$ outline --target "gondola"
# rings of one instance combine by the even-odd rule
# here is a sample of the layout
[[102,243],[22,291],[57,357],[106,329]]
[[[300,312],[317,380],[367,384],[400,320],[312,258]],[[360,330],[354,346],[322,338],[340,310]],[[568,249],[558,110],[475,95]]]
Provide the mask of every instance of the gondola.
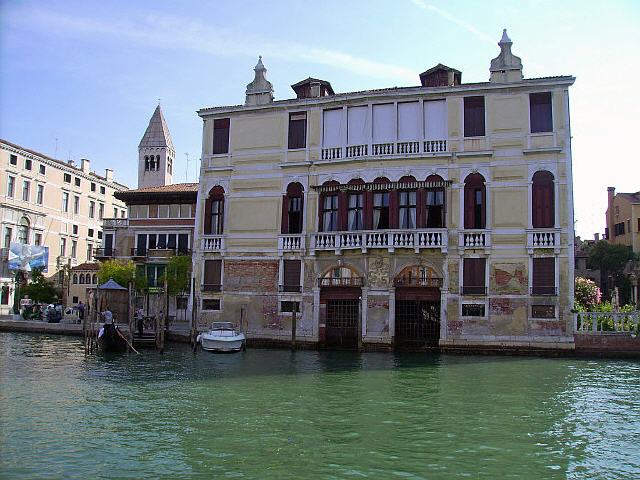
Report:
[[126,352],[128,345],[127,341],[122,333],[115,324],[104,324],[100,331],[98,338],[98,350],[102,352]]

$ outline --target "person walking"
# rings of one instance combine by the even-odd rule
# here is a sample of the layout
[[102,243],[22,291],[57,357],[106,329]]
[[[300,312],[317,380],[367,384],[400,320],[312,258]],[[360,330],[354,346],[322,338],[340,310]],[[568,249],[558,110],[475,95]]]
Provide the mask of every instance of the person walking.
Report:
[[109,308],[109,306],[107,306],[105,310],[102,313],[104,319],[104,323],[107,324],[112,324],[113,322],[113,315]]

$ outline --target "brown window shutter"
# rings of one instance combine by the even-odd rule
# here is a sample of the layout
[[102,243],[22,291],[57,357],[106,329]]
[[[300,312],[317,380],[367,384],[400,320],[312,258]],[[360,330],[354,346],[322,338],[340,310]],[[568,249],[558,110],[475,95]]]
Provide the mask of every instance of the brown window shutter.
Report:
[[229,130],[230,122],[228,118],[224,119],[220,119],[214,120],[213,145],[213,154],[221,154],[228,153],[229,147]]
[[373,191],[367,190],[364,195],[363,202],[363,221],[365,229],[372,229],[373,219]]
[[416,196],[416,228],[425,228],[426,224],[426,190],[423,188],[418,188]]
[[285,194],[282,199],[282,203],[281,226],[281,234],[285,234],[289,233],[288,218],[289,200],[287,195]]
[[211,221],[212,205],[213,199],[209,198],[205,201],[204,218],[204,234],[206,235],[211,234],[212,228]]
[[288,148],[291,149],[304,148],[306,145],[306,112],[299,112],[297,113],[291,113],[289,117],[289,127]]
[[393,190],[389,192],[389,228],[394,229],[398,228],[399,220],[399,213],[398,190]]
[[221,276],[222,260],[217,259],[215,260],[205,260],[204,267],[204,290],[213,291],[219,291],[221,283]]
[[[463,265],[463,285],[465,288],[474,287],[484,290],[485,284],[486,260],[485,258],[465,258]],[[471,291],[468,293],[476,293],[476,292]],[[479,291],[477,293],[483,293]]]
[[552,294],[555,290],[555,259],[551,257],[549,258],[533,258],[533,270],[532,274],[533,280],[534,293],[545,294]]
[[323,220],[323,210],[325,195],[326,194],[322,193],[318,196],[318,229],[319,233],[324,231]]
[[340,191],[338,195],[338,229],[344,231],[348,230],[348,196],[346,191]]
[[466,185],[464,191],[464,229],[474,229],[474,188],[470,185]]
[[299,291],[300,284],[301,262],[300,260],[283,260],[283,279],[284,283],[285,291]]

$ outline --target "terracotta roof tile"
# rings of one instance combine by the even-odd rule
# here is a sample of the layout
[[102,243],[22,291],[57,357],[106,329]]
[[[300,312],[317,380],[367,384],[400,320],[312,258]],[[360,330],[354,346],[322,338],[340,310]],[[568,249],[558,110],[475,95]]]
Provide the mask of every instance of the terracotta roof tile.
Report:
[[79,270],[87,271],[85,270],[94,271],[98,271],[100,267],[100,264],[95,262],[86,262],[79,265],[75,266],[71,268],[71,271],[81,271]]
[[137,189],[126,190],[118,193],[132,194],[130,193],[168,193],[191,192],[197,192],[199,183],[180,183],[178,184],[173,184],[161,186],[146,187]]

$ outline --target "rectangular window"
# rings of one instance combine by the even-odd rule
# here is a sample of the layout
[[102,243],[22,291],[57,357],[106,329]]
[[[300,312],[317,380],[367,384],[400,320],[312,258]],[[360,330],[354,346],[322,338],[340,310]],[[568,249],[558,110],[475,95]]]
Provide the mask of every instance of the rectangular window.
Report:
[[11,154],[10,154],[10,164],[16,166],[17,166],[17,155]]
[[169,217],[172,218],[179,218],[180,216],[180,210],[179,205],[175,204],[171,205],[170,206],[169,213]]
[[551,319],[555,319],[555,306],[551,305],[532,305],[532,311],[531,316],[532,318]]
[[463,295],[486,295],[486,285],[485,281],[486,265],[486,258],[463,258]]
[[344,128],[343,123],[343,111],[340,107],[339,109],[324,110],[323,115],[323,147],[337,147],[341,146],[343,142],[342,137]]
[[23,180],[22,196],[22,200],[26,202],[30,201],[30,182],[26,180]]
[[360,106],[356,107],[349,107],[347,113],[347,145],[360,145],[367,144],[369,136],[370,126],[368,119],[368,112],[369,110],[367,106]]
[[7,189],[7,197],[13,198],[15,193],[15,177],[11,176],[8,176]]
[[298,112],[296,113],[290,113],[289,118],[289,125],[288,148],[291,149],[298,149],[306,147],[306,112]]
[[106,191],[104,186],[100,186],[100,194],[104,195]]
[[168,218],[169,216],[169,206],[167,205],[159,205],[158,210],[158,218]]
[[42,234],[38,233],[35,233],[34,236],[34,243],[37,247],[38,246],[42,245]]
[[534,258],[532,261],[533,265],[532,278],[533,284],[531,290],[531,295],[557,295],[555,283],[555,259],[551,257],[545,258]]
[[542,93],[532,93],[529,95],[530,109],[530,121],[531,133],[548,132],[553,132],[552,117],[552,96],[551,92],[544,92]]
[[166,249],[167,247],[167,235],[165,234],[158,234],[157,237],[157,249]]
[[71,183],[71,175],[67,173],[64,173],[63,180],[66,183]]
[[351,193],[348,197],[348,228],[351,231],[364,229],[363,218],[363,202],[364,194],[360,193]]
[[412,229],[416,227],[416,191],[401,191],[399,194],[399,228],[404,229]]
[[178,241],[177,245],[178,253],[189,254],[189,235],[187,234],[178,234]]
[[442,228],[445,226],[444,215],[445,210],[444,207],[444,189],[428,189],[426,192],[426,228]]
[[46,171],[46,166],[44,164],[40,164],[39,167],[39,172],[41,175],[45,175]]
[[373,229],[389,229],[389,192],[383,192],[374,194],[373,219]]
[[202,291],[210,291],[217,292],[221,291],[221,286],[222,260],[217,259],[215,260],[205,260],[204,269],[204,282],[202,286]]
[[219,235],[223,233],[223,200],[213,200],[211,203],[211,234],[215,235]]
[[191,206],[190,204],[182,204],[179,206],[180,210],[180,215],[179,213],[180,218],[190,218]]
[[323,231],[335,231],[339,229],[338,222],[338,194],[328,195],[324,196],[323,200],[322,213],[322,221]]
[[79,177],[75,177],[74,180],[75,186],[80,187],[81,185],[81,179]]
[[626,234],[625,233],[625,226],[624,222],[619,222],[621,223],[614,224],[614,236],[618,236]]
[[86,257],[87,261],[91,261],[93,256],[93,245],[91,244],[87,244]]
[[73,225],[72,227],[72,231],[73,235],[78,235],[78,225]]
[[464,136],[468,137],[485,136],[485,102],[483,96],[464,97]]
[[404,141],[418,140],[421,138],[420,125],[420,102],[403,102],[398,104],[397,120],[398,124],[398,141]]
[[176,309],[179,310],[187,310],[188,304],[188,297],[180,296],[182,297],[176,297]]
[[62,256],[64,257],[66,253],[66,240],[65,238],[61,238],[60,241],[60,256]]
[[72,242],[71,251],[71,258],[73,258],[75,259],[77,255],[77,241],[73,240]]
[[80,197],[78,196],[74,196],[74,214],[79,214],[80,206]]
[[448,138],[447,125],[447,119],[446,100],[439,100],[435,101],[424,101],[424,117],[425,139],[428,140],[445,140]]
[[394,104],[380,104],[372,106],[372,134],[374,143],[383,143],[396,141],[396,127],[394,119],[395,113],[395,108]]
[[104,213],[104,204],[100,203],[99,206],[98,215],[98,219],[101,220],[103,219]]
[[145,234],[138,234],[136,240],[136,244],[135,255],[140,256],[146,256],[147,252],[147,235]]
[[98,230],[97,233],[97,237],[98,239],[102,239],[103,235],[102,231]]
[[115,206],[113,209],[113,218],[117,218],[118,216],[118,210]]
[[11,241],[12,237],[12,229],[9,227],[5,227],[4,232],[4,243],[3,241],[4,248],[9,248],[10,246]]
[[32,160],[30,159],[25,159],[24,168],[27,170],[32,170]]
[[147,264],[146,269],[147,279],[147,283],[149,287],[164,287],[164,279],[165,265],[159,265]]
[[155,250],[157,247],[157,239],[158,235],[156,234],[149,234],[148,237],[148,248],[151,250]]
[[295,309],[295,313],[300,313],[300,302],[298,301],[281,301],[280,304],[280,312],[283,313],[293,313]]
[[300,292],[301,290],[300,280],[301,274],[301,260],[283,260],[283,292]]
[[67,192],[63,192],[62,203],[62,210],[65,214],[66,213],[68,212],[69,204],[69,195]]
[[206,310],[219,311],[221,308],[221,304],[220,299],[203,299],[202,302],[202,311]]
[[224,119],[218,119],[214,120],[213,141],[213,147],[212,154],[225,154],[229,152],[229,143],[230,121],[229,117]]
[[96,190],[96,184],[93,182],[91,182],[91,192],[95,192]]
[[44,185],[40,184],[39,184],[37,186],[37,190],[36,203],[40,205],[44,204],[43,203],[44,187]]
[[94,201],[90,201],[89,204],[89,216],[90,218],[94,218],[95,216],[95,203]]
[[462,304],[462,316],[467,317],[485,317],[485,304]]

